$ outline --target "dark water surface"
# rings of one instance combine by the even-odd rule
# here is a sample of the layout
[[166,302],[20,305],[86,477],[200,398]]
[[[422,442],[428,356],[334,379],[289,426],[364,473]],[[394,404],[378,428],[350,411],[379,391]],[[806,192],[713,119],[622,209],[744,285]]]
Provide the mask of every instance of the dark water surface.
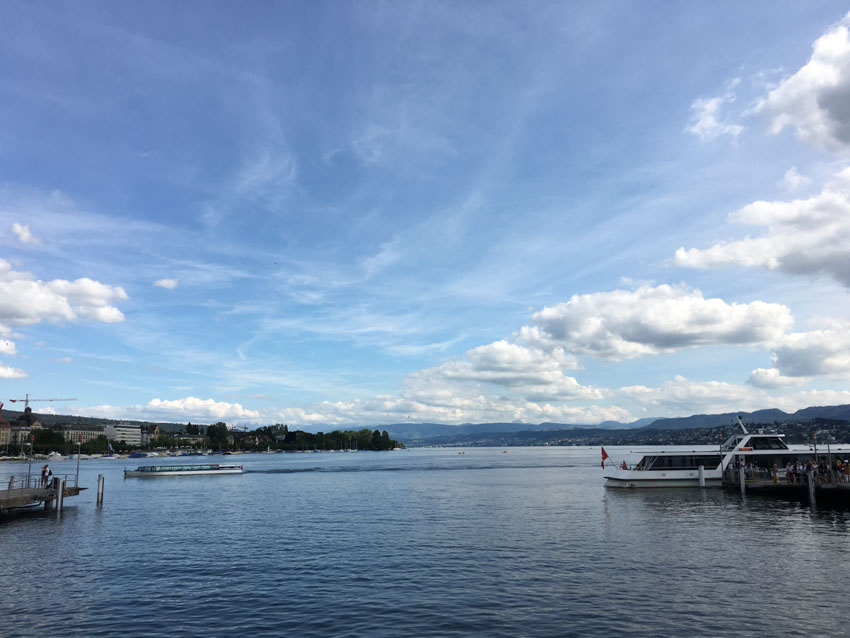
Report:
[[[5,636],[265,636],[528,636],[609,635],[706,636],[735,635],[784,636],[845,635],[850,619],[850,512],[835,510],[810,511],[806,505],[699,489],[628,491],[603,488],[598,448],[510,448],[506,455],[499,449],[446,449],[369,453],[239,455],[225,458],[246,466],[244,475],[147,479],[122,479],[122,470],[155,459],[82,461],[81,484],[92,488],[67,502],[62,514],[40,512],[0,519],[0,632]],[[106,475],[104,508],[95,508],[96,474]],[[23,471],[21,464],[0,464],[0,478]],[[55,473],[73,471],[74,461],[50,464]]]

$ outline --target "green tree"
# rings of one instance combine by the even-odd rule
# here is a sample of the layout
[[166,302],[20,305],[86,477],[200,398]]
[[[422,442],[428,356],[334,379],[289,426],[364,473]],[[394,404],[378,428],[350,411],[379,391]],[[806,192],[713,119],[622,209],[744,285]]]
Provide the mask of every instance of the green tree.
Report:
[[215,449],[216,448],[220,449],[227,446],[228,432],[226,424],[222,422],[218,422],[218,423],[208,426],[206,434],[210,441],[210,446]]
[[71,447],[70,443],[66,441],[64,437],[61,433],[48,428],[38,428],[31,431],[34,436],[33,449],[33,453],[48,453],[54,451],[64,454],[67,454]]
[[103,454],[107,452],[108,448],[108,441],[106,435],[99,435],[94,439],[84,442],[81,447],[81,452],[85,454]]

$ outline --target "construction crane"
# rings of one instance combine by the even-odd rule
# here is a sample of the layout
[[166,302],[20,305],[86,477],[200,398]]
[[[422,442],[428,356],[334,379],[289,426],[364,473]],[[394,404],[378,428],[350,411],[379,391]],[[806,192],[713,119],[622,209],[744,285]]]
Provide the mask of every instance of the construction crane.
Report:
[[12,402],[25,402],[25,411],[29,406],[30,401],[31,402],[56,401],[76,401],[76,398],[61,398],[39,399],[30,399],[28,393],[27,393],[24,399],[8,399]]

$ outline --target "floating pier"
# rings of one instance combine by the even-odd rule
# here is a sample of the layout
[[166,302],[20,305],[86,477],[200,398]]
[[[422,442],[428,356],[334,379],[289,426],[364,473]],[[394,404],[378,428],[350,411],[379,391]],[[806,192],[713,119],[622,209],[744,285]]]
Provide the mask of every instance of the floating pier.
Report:
[[775,477],[767,476],[743,477],[743,468],[740,468],[740,473],[733,474],[728,471],[724,476],[722,485],[726,489],[761,495],[767,495],[827,505],[837,505],[850,506],[850,483],[845,483],[840,476],[833,477],[829,475],[825,476],[812,472],[804,476],[797,476],[793,482],[784,476],[784,472]]
[[42,486],[40,478],[36,477],[11,477],[6,485],[0,491],[0,513],[19,511],[25,509],[31,509],[43,505],[46,510],[56,507],[57,511],[61,510],[65,498],[79,495],[79,493],[87,488],[77,486],[76,475],[70,475],[73,479],[73,485],[69,485],[68,476],[56,476],[50,486]]

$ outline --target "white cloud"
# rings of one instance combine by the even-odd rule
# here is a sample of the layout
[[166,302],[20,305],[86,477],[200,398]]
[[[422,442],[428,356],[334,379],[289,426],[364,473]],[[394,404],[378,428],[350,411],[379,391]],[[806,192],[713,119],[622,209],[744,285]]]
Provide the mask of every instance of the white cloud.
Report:
[[[490,344],[471,349],[460,359],[447,361],[435,367],[414,372],[407,378],[408,396],[418,397],[423,392],[434,392],[435,388],[445,387],[445,394],[458,392],[461,384],[488,384],[513,390],[531,402],[548,401],[562,401],[568,399],[601,399],[604,393],[599,389],[580,385],[575,378],[563,374],[562,370],[578,368],[578,361],[559,346],[548,350],[515,344],[501,340]],[[473,392],[482,393],[477,387]]]
[[147,410],[156,413],[160,412],[164,413],[181,414],[198,418],[233,419],[256,418],[260,413],[254,410],[245,409],[240,403],[234,403],[218,402],[212,399],[200,399],[193,396],[176,400],[167,400],[153,399],[145,406]]
[[71,363],[73,362],[73,358],[69,356],[58,358],[55,361],[58,363]]
[[777,389],[804,385],[810,382],[812,378],[806,377],[790,377],[782,375],[778,369],[774,368],[771,369],[759,368],[752,371],[747,381],[748,384],[759,388],[768,389]]
[[816,196],[788,201],[756,201],[731,214],[729,221],[742,224],[767,227],[766,232],[760,236],[719,243],[707,249],[686,249],[682,247],[676,251],[673,262],[678,265],[697,268],[707,268],[734,265],[759,268],[799,275],[825,275],[850,288],[850,262],[847,248],[850,244],[850,173],[846,168]]
[[764,408],[767,395],[762,391],[751,387],[716,381],[693,381],[677,374],[674,379],[656,387],[649,387],[640,385],[621,387],[618,392],[624,397],[643,405],[651,407],[653,413],[661,413],[667,415],[689,415],[699,413],[716,413],[740,410],[752,410]]
[[844,378],[850,376],[850,322],[835,320],[822,320],[820,328],[809,332],[787,334],[774,349],[772,357],[774,365],[783,375],[794,377],[821,375],[830,375]]
[[729,135],[734,141],[743,130],[744,126],[726,121],[726,117],[723,112],[724,108],[735,101],[735,94],[731,89],[738,84],[738,80],[733,80],[730,84],[730,90],[721,96],[706,98],[697,98],[691,105],[691,115],[690,122],[685,130],[697,136],[703,141],[712,141],[723,135]]
[[756,344],[775,341],[791,326],[793,320],[787,306],[756,301],[748,304],[728,303],[718,298],[705,299],[700,291],[682,286],[661,285],[654,287],[644,285],[633,291],[622,290],[574,296],[567,302],[543,309],[531,317],[534,325],[521,328],[520,337],[526,343],[547,347],[560,346],[571,352],[615,360],[678,350],[692,346],[730,344]]
[[0,378],[7,379],[11,379],[26,378],[28,375],[26,371],[10,367],[5,366],[0,363]]
[[0,259],[0,334],[6,334],[15,326],[31,325],[46,321],[73,321],[83,318],[95,321],[110,323],[123,321],[124,316],[112,303],[128,298],[122,287],[114,287],[86,278],[70,281],[57,279],[47,282],[36,280],[30,273],[14,271],[6,260]]
[[497,395],[476,393],[462,394],[449,392],[441,395],[421,396],[419,401],[408,397],[377,396],[370,399],[338,402],[323,402],[306,407],[269,410],[263,414],[265,421],[307,424],[327,424],[332,427],[355,426],[408,422],[471,423],[500,422],[513,422],[534,423],[547,422],[592,424],[607,420],[631,421],[634,417],[626,410],[616,406],[572,406],[549,403],[524,402]]
[[7,339],[0,338],[0,354],[9,355],[15,355],[17,352],[15,343]]
[[219,402],[212,399],[202,399],[190,396],[182,399],[170,400],[153,399],[145,405],[122,406],[104,405],[88,407],[79,409],[80,414],[110,418],[132,418],[152,420],[183,421],[212,421],[244,419],[257,419],[262,415],[258,411],[247,409],[238,403]]
[[807,186],[812,182],[811,178],[804,176],[798,172],[796,166],[793,166],[785,172],[780,184],[784,189],[790,192],[796,191]]
[[12,230],[18,238],[20,242],[26,244],[39,245],[42,243],[40,239],[32,235],[28,225],[24,226],[15,221],[12,226]]
[[154,282],[153,286],[171,290],[177,288],[179,284],[178,279],[164,278],[166,279],[161,279]]
[[793,127],[799,139],[809,144],[831,151],[845,151],[850,149],[850,31],[850,13],[814,42],[812,55],[808,62],[793,75],[785,79],[757,105],[756,111],[765,112],[771,117],[769,131],[773,134],[779,133],[787,126]]

